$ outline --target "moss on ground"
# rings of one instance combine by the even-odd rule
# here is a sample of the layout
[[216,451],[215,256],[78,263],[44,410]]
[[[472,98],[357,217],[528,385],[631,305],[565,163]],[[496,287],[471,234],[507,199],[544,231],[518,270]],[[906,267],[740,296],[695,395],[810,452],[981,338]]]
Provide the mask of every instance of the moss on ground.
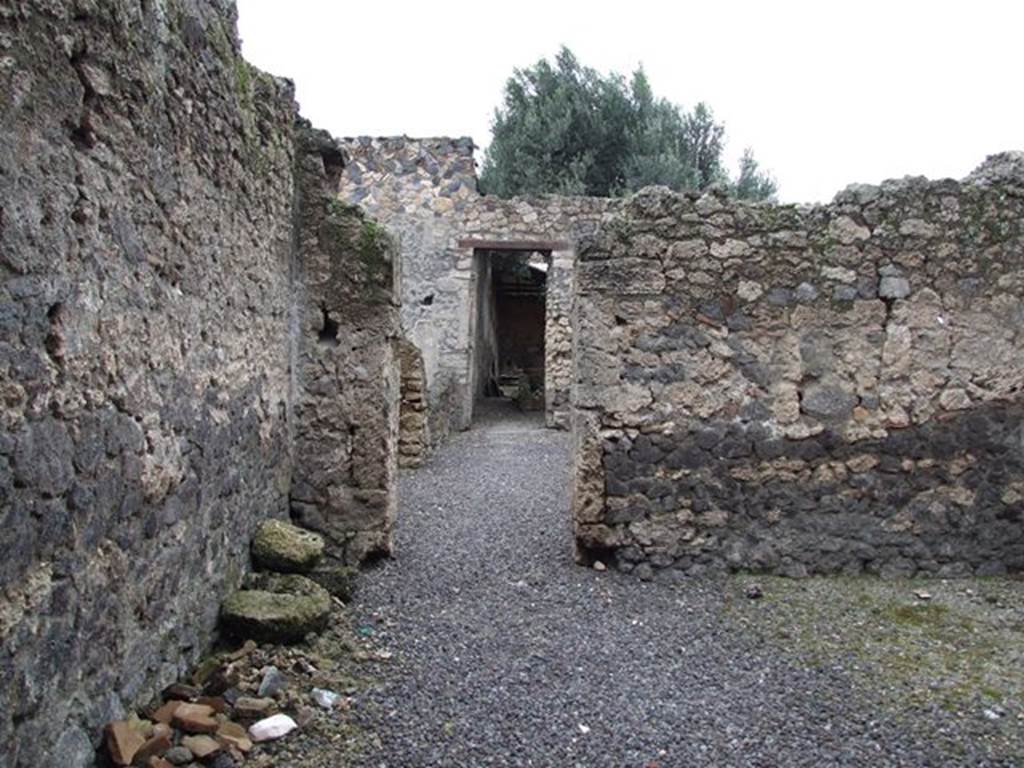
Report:
[[[841,670],[880,708],[895,717],[910,711],[941,711],[958,720],[977,723],[978,738],[997,759],[1024,760],[1024,581],[1017,579],[916,580],[885,580],[867,577],[834,577],[794,580],[775,577],[738,576],[731,582],[728,614],[744,628],[793,653],[811,666]],[[748,585],[760,584],[765,596],[758,601],[743,597]]]

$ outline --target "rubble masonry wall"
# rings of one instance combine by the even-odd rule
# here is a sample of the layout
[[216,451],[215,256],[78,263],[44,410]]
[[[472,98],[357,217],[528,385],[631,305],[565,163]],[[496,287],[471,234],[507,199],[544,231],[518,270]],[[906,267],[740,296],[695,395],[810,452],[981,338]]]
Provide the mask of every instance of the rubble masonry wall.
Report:
[[996,156],[964,183],[918,179],[847,188],[831,205],[810,208],[742,204],[711,194],[699,197],[652,189],[641,192],[579,248],[574,314],[574,522],[580,557],[614,562],[623,570],[664,578],[729,569],[784,573],[993,574],[1024,569],[1024,402],[1024,161],[1018,156]]
[[[291,86],[254,70],[240,57],[232,2],[187,0],[145,3],[108,0],[58,3],[18,0],[0,7],[0,345],[0,701],[0,763],[11,766],[90,765],[100,727],[174,679],[209,646],[221,597],[237,585],[248,565],[249,534],[262,519],[288,516],[292,491],[299,487],[368,497],[357,532],[342,537],[341,558],[388,546],[392,501],[389,451],[398,408],[383,408],[398,391],[390,360],[397,314],[385,263],[366,271],[359,237],[365,223],[355,211],[323,211],[334,195],[309,196],[318,210],[299,211],[300,187],[322,187],[342,153],[298,142]],[[339,329],[330,356],[299,343],[322,322],[321,304],[333,312],[365,278],[381,287],[377,294],[335,317]],[[310,470],[339,423],[356,438],[358,458]],[[348,413],[318,421],[306,399],[329,398],[344,389]],[[308,265],[299,247],[322,222],[337,236],[331,249],[312,248]],[[313,359],[345,375],[326,381],[312,374]]]

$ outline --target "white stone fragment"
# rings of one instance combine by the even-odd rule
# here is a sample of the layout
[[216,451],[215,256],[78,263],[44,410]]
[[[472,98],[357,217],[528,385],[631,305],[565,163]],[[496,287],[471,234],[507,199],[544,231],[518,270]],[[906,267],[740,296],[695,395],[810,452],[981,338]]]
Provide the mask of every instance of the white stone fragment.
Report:
[[840,266],[822,266],[821,273],[824,278],[837,281],[841,283],[848,284],[855,282],[858,274],[854,271]]
[[829,227],[829,234],[845,246],[860,241],[866,240],[870,237],[871,233],[870,229],[858,223],[848,216],[840,216],[833,220]]
[[756,282],[742,279],[738,283],[737,294],[743,301],[754,301],[760,297],[764,291],[763,286]]
[[312,697],[317,704],[324,709],[329,710],[333,709],[340,699],[340,694],[334,692],[326,689],[317,688],[313,688],[311,693]]
[[275,740],[283,737],[298,727],[295,721],[286,714],[277,714],[256,722],[249,729],[250,736],[254,742],[261,742]]

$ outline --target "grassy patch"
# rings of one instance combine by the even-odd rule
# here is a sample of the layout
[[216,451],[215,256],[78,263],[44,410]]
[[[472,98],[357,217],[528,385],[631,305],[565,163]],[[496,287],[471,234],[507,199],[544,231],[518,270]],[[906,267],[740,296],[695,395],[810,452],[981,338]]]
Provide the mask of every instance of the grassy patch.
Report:
[[[761,636],[814,667],[836,669],[849,676],[871,703],[895,718],[910,711],[942,711],[959,721],[976,724],[978,737],[993,754],[1004,759],[1024,757],[1024,583],[1018,579],[924,580],[884,580],[867,577],[835,577],[794,580],[771,577],[739,576],[730,585],[729,613],[744,629]],[[755,581],[763,587],[764,599],[754,601],[743,598],[744,590]],[[996,719],[985,715],[986,711],[1001,714]]]

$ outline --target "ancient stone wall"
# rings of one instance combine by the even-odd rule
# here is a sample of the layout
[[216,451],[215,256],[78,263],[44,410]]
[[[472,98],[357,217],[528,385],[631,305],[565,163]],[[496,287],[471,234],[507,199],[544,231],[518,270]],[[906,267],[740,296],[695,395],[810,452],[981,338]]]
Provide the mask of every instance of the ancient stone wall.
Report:
[[[184,0],[142,4],[120,0],[57,3],[23,0],[0,3],[0,444],[0,696],[0,764],[11,766],[90,765],[100,726],[172,680],[208,646],[222,596],[237,585],[249,561],[249,535],[260,520],[288,515],[293,464],[292,433],[302,439],[294,454],[305,461],[318,452],[301,418],[311,356],[298,339],[313,324],[311,304],[323,299],[329,313],[343,299],[322,282],[322,252],[303,270],[294,167],[307,161],[295,149],[295,106],[289,85],[252,69],[239,56],[232,2]],[[362,304],[338,314],[339,344],[363,369],[345,367],[344,388],[359,380],[346,404],[367,397],[355,422],[391,397],[376,381],[387,376],[388,319],[396,312],[388,295],[376,312]],[[375,412],[368,440],[357,447],[378,459],[386,454],[387,429]],[[386,510],[387,464],[382,459],[365,485]],[[323,148],[315,152],[323,176],[341,153]],[[358,332],[354,314],[365,310],[381,325]],[[299,274],[316,296],[300,296]]]
[[402,267],[402,297],[401,320],[403,333],[422,350],[426,372],[431,438],[437,443],[453,429],[467,428],[472,416],[475,361],[474,348],[478,277],[473,242],[564,244],[564,248],[554,251],[548,279],[546,361],[548,420],[552,426],[566,426],[568,421],[568,385],[571,378],[571,351],[568,309],[574,255],[571,244],[615,211],[620,201],[600,198],[547,197],[504,200],[478,194],[471,139],[423,139],[362,137],[342,140],[350,161],[339,183],[339,199],[362,206],[399,238]]
[[741,205],[711,194],[698,198],[651,188],[638,194],[580,250],[575,307],[574,439],[575,443],[574,518],[581,558],[603,558],[646,577],[745,568],[782,573],[991,574],[1024,569],[1024,402],[1024,161],[1005,156],[994,159],[965,183],[917,179],[848,188],[828,207]]
[[398,330],[396,250],[387,232],[357,209],[340,204],[334,193],[345,160],[342,151],[327,134],[308,130],[301,131],[299,166],[297,238],[300,257],[296,273],[298,390],[295,411],[294,469],[290,503],[292,515],[301,525],[324,534],[330,555],[347,564],[358,564],[369,556],[390,554],[396,502],[395,485],[399,415],[399,366],[394,353]]
[[401,396],[398,453],[398,462],[400,467],[412,468],[421,466],[426,458],[430,444],[427,421],[425,381],[423,358],[417,347],[406,339],[400,339],[397,346],[400,371],[400,390]]
[[545,403],[548,426],[568,429],[570,425],[570,397],[572,378],[572,343],[571,306],[575,259],[574,250],[552,252],[547,275],[545,334]]

